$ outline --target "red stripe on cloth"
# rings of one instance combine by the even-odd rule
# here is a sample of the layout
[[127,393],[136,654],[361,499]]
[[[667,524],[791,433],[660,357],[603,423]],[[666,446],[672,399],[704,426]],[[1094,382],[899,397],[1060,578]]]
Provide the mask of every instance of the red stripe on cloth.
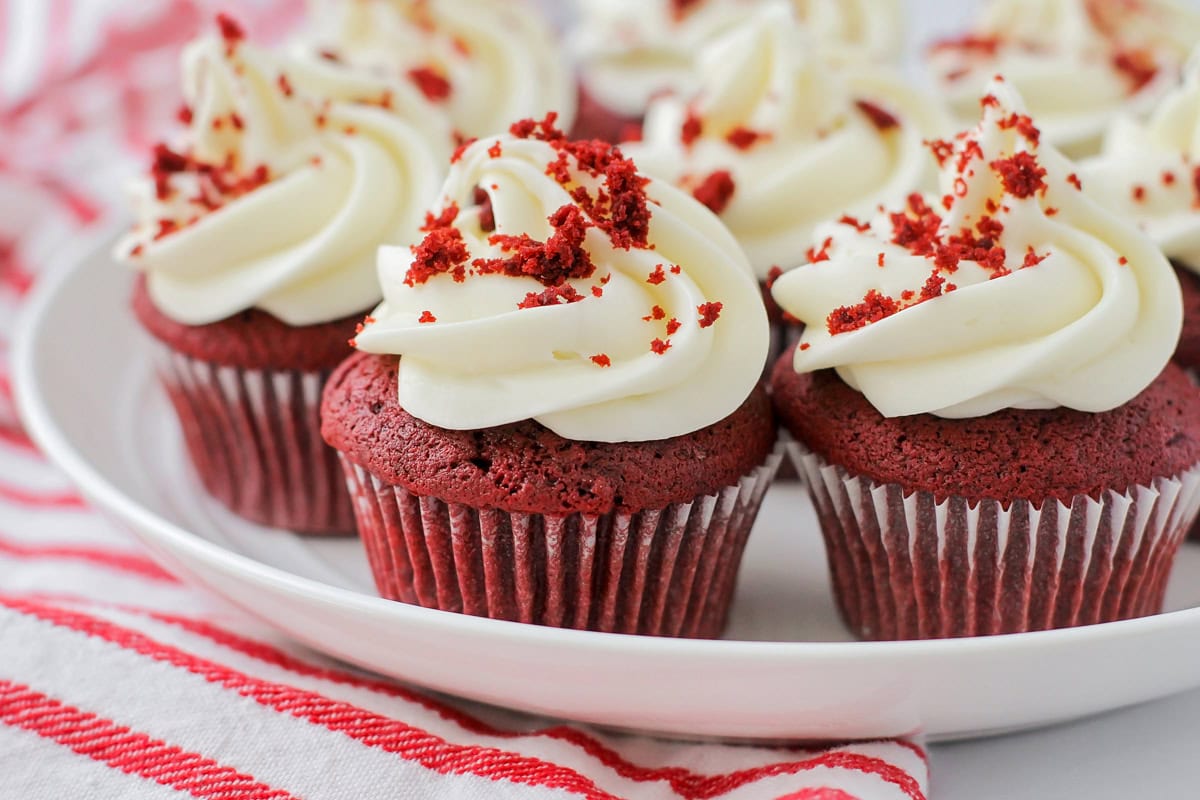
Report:
[[85,508],[86,504],[81,496],[73,492],[57,492],[47,493],[35,492],[0,483],[0,501],[7,501],[18,505],[38,507],[66,509],[76,509]]
[[207,757],[194,753],[63,703],[28,687],[0,679],[0,723],[25,730],[55,742],[75,752],[119,770],[200,798],[215,800],[294,800],[294,795],[271,787],[247,775]]
[[452,744],[421,729],[329,698],[282,684],[265,681],[161,643],[141,633],[92,616],[0,594],[0,605],[30,616],[92,636],[191,673],[278,712],[346,736],[363,745],[391,753],[443,775],[469,774],[486,779],[569,791],[589,800],[620,800],[615,796],[601,790],[590,779],[560,765],[493,748]]
[[29,437],[22,431],[14,427],[8,426],[0,423],[0,443],[29,452],[40,454],[40,452]]
[[29,546],[0,536],[0,555],[26,560],[49,559],[81,561],[136,575],[140,577],[167,583],[179,583],[178,579],[150,560],[134,554],[97,548],[70,546]]
[[806,789],[779,797],[775,800],[862,800],[856,795],[852,795],[841,790],[824,787],[818,788]]
[[[743,770],[723,775],[701,775],[681,767],[647,768],[627,761],[619,754],[578,729],[561,726],[526,732],[516,732],[499,729],[458,710],[396,684],[310,664],[267,644],[240,636],[205,620],[139,608],[120,606],[122,610],[138,613],[204,637],[222,646],[293,673],[378,692],[417,704],[473,734],[510,739],[536,737],[555,739],[574,745],[623,778],[641,783],[667,783],[678,796],[687,800],[706,800],[769,777],[801,773],[819,767],[841,768],[875,775],[899,788],[914,800],[926,800],[918,782],[904,771],[882,760],[851,753],[826,753],[816,757]],[[924,760],[924,751],[913,743],[898,742],[919,755]]]
[[[15,241],[0,240],[0,286],[6,286],[10,288],[19,296],[24,295],[33,284],[33,277],[24,267],[19,259]],[[5,391],[4,394],[11,396],[11,391]]]

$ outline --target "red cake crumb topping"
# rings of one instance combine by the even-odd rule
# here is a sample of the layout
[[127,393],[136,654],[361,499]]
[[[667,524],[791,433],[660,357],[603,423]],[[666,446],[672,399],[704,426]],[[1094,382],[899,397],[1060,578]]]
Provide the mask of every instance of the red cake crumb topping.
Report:
[[680,265],[672,265],[669,269],[669,273],[677,275],[681,273],[681,269]]
[[859,329],[870,323],[878,321],[894,314],[900,310],[900,306],[895,300],[873,289],[868,291],[861,302],[852,306],[844,306],[836,309],[829,314],[826,321],[827,330],[833,335]]
[[1049,253],[1038,255],[1032,246],[1028,246],[1027,249],[1022,266],[1022,268],[1026,268],[1035,266],[1040,263],[1048,257]]
[[262,164],[247,172],[238,172],[231,156],[224,164],[215,164],[199,161],[190,155],[174,151],[165,144],[160,143],[154,146],[150,176],[154,182],[156,197],[162,201],[171,197],[173,190],[170,184],[172,175],[189,172],[197,177],[199,185],[198,194],[187,199],[192,203],[210,211],[220,208],[228,202],[251,192],[268,182],[270,178],[269,169]]
[[1003,129],[1014,129],[1029,142],[1034,145],[1038,145],[1040,138],[1040,130],[1033,122],[1031,117],[1025,114],[1013,112],[1010,116],[999,121],[999,126]]
[[693,197],[716,214],[720,214],[725,210],[735,191],[736,187],[731,174],[728,170],[718,170],[708,175],[693,191]]
[[860,232],[865,232],[870,229],[870,224],[859,220],[856,218],[848,214],[843,214],[838,220],[839,224],[847,225]]
[[992,57],[997,53],[1001,42],[998,36],[969,35],[945,39],[935,42],[931,48],[933,52],[954,50],[971,52],[983,57]]
[[241,41],[245,39],[245,32],[241,24],[234,19],[230,15],[223,13],[216,14],[216,21],[220,34],[230,51]]
[[799,344],[798,349],[802,351],[806,351],[811,347],[810,343],[804,342]]
[[424,66],[409,70],[408,77],[427,99],[433,102],[441,102],[446,100],[450,95],[452,91],[451,83],[443,76],[430,67]]
[[606,368],[611,366],[611,359],[607,354],[601,353],[590,357],[590,360],[599,367]]
[[814,263],[830,260],[829,249],[833,243],[832,237],[826,237],[821,244],[819,250],[811,246],[806,252],[806,257],[809,263]]
[[737,149],[743,150],[747,150],[754,146],[761,139],[765,139],[769,138],[769,134],[753,130],[739,125],[726,135],[726,140]]
[[526,309],[573,303],[581,301],[586,298],[569,284],[564,283],[559,285],[549,286],[540,293],[527,293],[526,297],[516,306],[520,309]]
[[694,6],[698,5],[701,0],[671,0],[671,5],[674,17],[678,20],[685,16]]
[[470,255],[460,231],[452,227],[442,227],[429,230],[422,242],[411,247],[414,258],[407,271],[404,281],[405,285],[412,286],[423,284],[437,274],[450,273],[456,282],[462,282],[466,275],[466,263]]
[[1136,202],[1141,202],[1145,200],[1146,190],[1144,186],[1135,184],[1132,188],[1131,193],[1132,199]]
[[885,267],[885,252],[879,252],[877,258],[877,266],[881,268]]
[[653,306],[649,315],[642,317],[643,321],[663,320],[666,315],[664,309],[657,305]]
[[180,106],[176,114],[178,121],[185,125],[189,125],[193,120],[193,110],[185,104]]
[[656,337],[650,344],[650,348],[652,352],[658,355],[664,354],[671,347],[671,343],[669,339],[665,340]]
[[481,274],[498,273],[516,277],[523,276],[532,277],[548,287],[559,286],[568,279],[590,277],[596,270],[589,253],[581,246],[590,224],[578,207],[568,204],[559,208],[547,219],[555,232],[544,242],[538,242],[525,233],[518,236],[495,234],[488,238],[489,244],[498,245],[505,252],[514,254],[507,258],[497,259],[475,259],[471,266]]
[[666,279],[663,264],[658,264],[646,279],[646,283],[653,285],[661,285]]
[[435,217],[432,212],[426,212],[423,224],[419,230],[422,232],[427,233],[436,229],[450,227],[457,217],[459,212],[459,208],[456,203],[450,202],[448,206],[443,209],[438,216]]
[[708,302],[698,306],[697,311],[699,315],[699,328],[705,328],[710,327],[718,320],[723,309],[723,303],[719,302]]
[[770,290],[778,279],[783,273],[782,268],[776,265],[774,265],[769,268],[765,282],[766,289]]
[[702,133],[702,120],[695,112],[689,109],[681,128],[681,142],[686,147],[690,147],[694,142]]
[[474,190],[473,198],[476,205],[480,207],[479,220],[481,230],[485,232],[490,232],[494,231],[496,227],[491,197],[483,188],[477,186]]
[[856,100],[855,104],[870,120],[875,127],[882,131],[897,127],[899,126],[899,120],[892,114],[878,105],[865,100]]
[[424,310],[421,314],[418,320],[418,323],[423,324],[433,323],[437,321],[435,316],[428,310]]
[[1082,191],[1082,185],[1081,181],[1076,173],[1072,173],[1067,176],[1066,180],[1078,191]]
[[1176,177],[1174,173],[1170,171],[1164,171],[1161,177],[1162,183],[1168,186],[1173,185],[1176,181]]
[[1150,54],[1140,51],[1123,51],[1115,54],[1112,59],[1113,67],[1124,74],[1131,84],[1131,93],[1138,93],[1157,76],[1158,68]]
[[452,154],[450,161],[451,164],[458,163],[461,159],[466,149],[467,149],[478,140],[476,137],[471,137],[460,142]]
[[1038,164],[1034,156],[1027,152],[1020,152],[1007,159],[998,159],[989,164],[1001,179],[1007,193],[1019,198],[1028,198],[1039,192],[1044,194],[1046,187],[1044,179],[1047,171]]
[[277,78],[277,85],[284,96],[288,97],[292,97],[294,93],[294,89],[287,75],[283,73],[280,73]]
[[667,335],[670,336],[677,332],[682,325],[677,318],[672,318],[667,321],[665,330]]
[[501,143],[498,139],[487,150],[489,156],[494,159],[502,156],[502,147]]
[[954,155],[954,142],[941,139],[935,139],[933,140],[925,140],[924,144],[929,147],[937,161],[940,168]]

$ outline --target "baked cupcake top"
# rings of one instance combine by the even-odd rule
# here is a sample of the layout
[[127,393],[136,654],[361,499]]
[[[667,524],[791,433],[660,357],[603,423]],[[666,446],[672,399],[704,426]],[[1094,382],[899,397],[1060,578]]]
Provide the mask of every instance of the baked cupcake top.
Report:
[[818,229],[819,249],[811,263],[782,276],[773,286],[776,302],[807,325],[793,360],[798,373],[832,368],[886,417],[925,413],[951,418],[981,416],[1003,408],[1069,408],[1093,412],[1115,408],[1138,394],[1160,373],[1174,350],[1181,329],[1182,311],[1179,285],[1165,257],[1137,228],[1104,210],[1083,192],[1074,166],[1043,139],[1013,87],[996,78],[983,100],[983,118],[976,128],[930,146],[941,167],[942,197],[911,196],[905,207],[864,221],[848,219]]
[[[1166,8],[1169,3],[1146,0],[1119,3],[1112,0],[991,0],[974,28],[966,36],[937,43],[930,50],[929,63],[953,109],[964,119],[973,119],[975,103],[985,82],[999,72],[1021,92],[1047,141],[1076,158],[1096,153],[1099,147],[1101,135],[1114,116],[1121,113],[1145,113],[1174,82],[1180,62],[1178,48],[1164,42],[1167,29],[1178,24],[1149,15],[1148,8]],[[1195,27],[1200,15],[1179,8],[1176,16]]]
[[1163,100],[1145,123],[1126,117],[1119,118],[1108,132],[1101,155],[1081,165],[1081,174],[1090,196],[1123,218],[1136,221],[1170,258],[1200,274],[1200,53],[1199,49],[1189,63],[1182,83]]
[[220,33],[192,43],[183,54],[184,106],[179,114],[187,126],[176,145],[157,144],[150,173],[132,186],[136,222],[132,231],[117,244],[116,256],[145,272],[151,300],[168,317],[190,326],[211,323],[251,308],[261,309],[294,326],[328,322],[371,308],[381,298],[373,264],[380,243],[410,241],[418,235],[425,207],[435,198],[442,175],[448,133],[415,90],[349,76],[334,81],[250,45],[233,19],[219,17]]
[[[581,63],[581,80],[588,91],[606,106],[627,117],[640,117],[653,97],[666,93],[688,95],[695,91],[695,57],[710,40],[753,15],[760,6],[759,0],[580,0],[578,21],[572,36],[572,51]],[[903,30],[899,0],[790,0],[825,57],[839,62],[894,61],[901,51]]]
[[823,60],[787,2],[769,2],[733,29],[708,43],[697,64],[699,91],[689,98],[664,97],[650,104],[642,142],[625,147],[645,172],[676,184],[718,213],[746,251],[760,280],[765,280],[773,267],[790,268],[802,262],[815,225],[844,213],[869,213],[879,204],[899,201],[913,191],[931,191],[937,182],[923,140],[949,132],[952,124],[933,100],[879,67],[833,69]]
[[519,0],[316,0],[311,24],[292,46],[292,53],[327,70],[359,70],[383,79],[401,81],[417,88],[449,118],[455,130],[462,138],[502,133],[515,118],[540,117],[553,110],[567,127],[575,116],[576,90],[573,73],[548,25],[536,10]]
[[379,274],[385,298],[356,337],[358,350],[402,356],[398,382],[400,406],[420,420],[449,430],[480,429],[531,418],[565,438],[606,442],[659,440],[694,432],[726,417],[741,405],[759,378],[768,346],[768,325],[756,282],[739,247],[717,218],[694,199],[672,187],[643,177],[618,149],[598,141],[569,142],[547,119],[516,123],[509,134],[480,140],[455,153],[439,206],[425,218],[424,239],[414,246],[385,248],[380,253]]

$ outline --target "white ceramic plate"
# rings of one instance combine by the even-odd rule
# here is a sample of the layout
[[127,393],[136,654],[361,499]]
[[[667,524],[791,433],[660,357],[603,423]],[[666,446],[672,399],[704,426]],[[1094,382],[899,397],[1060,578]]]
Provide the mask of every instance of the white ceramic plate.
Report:
[[776,739],[844,739],[924,732],[936,737],[963,737],[1069,720],[1200,686],[1200,607],[1200,547],[1186,546],[1171,583],[1167,613],[1144,619],[1060,631],[959,640],[889,643],[849,642],[829,598],[822,548],[811,508],[798,487],[772,487],[746,554],[730,629],[724,641],[674,640],[561,630],[476,618],[385,601],[376,597],[358,541],[310,540],[254,526],[233,517],[204,496],[183,457],[181,438],[165,398],[151,379],[146,346],[127,309],[128,279],[103,248],[89,251],[43,284],[31,302],[15,357],[19,401],[31,434],[90,500],[132,529],[164,564],[316,649],[380,673],[459,696],[550,716],[677,736]]

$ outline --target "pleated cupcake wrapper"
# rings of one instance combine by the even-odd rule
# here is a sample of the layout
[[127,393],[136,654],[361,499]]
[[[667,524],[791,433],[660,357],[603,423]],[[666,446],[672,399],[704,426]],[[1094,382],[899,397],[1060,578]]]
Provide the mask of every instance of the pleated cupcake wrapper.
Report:
[[386,598],[456,612],[551,626],[639,634],[704,638],[718,637],[725,625],[743,549],[769,483],[783,456],[780,449],[732,486],[685,503],[631,513],[553,515],[484,509],[419,495],[383,481],[343,455],[342,462],[358,518],[359,529],[380,594]]
[[1168,575],[1176,553],[1200,506],[1200,464],[1175,477],[1155,479],[1149,486],[1136,486],[1123,493],[1108,490],[1099,501],[1079,494],[1069,504],[1049,499],[1039,506],[1017,499],[1007,507],[994,499],[972,503],[958,496],[937,502],[931,492],[906,493],[899,484],[881,484],[830,464],[797,442],[786,445],[814,501],[825,541],[836,602],[848,626],[865,639],[937,638],[1029,631],[1080,625],[1149,615],[1161,611]]
[[324,443],[320,434],[319,412],[321,392],[329,373],[292,370],[243,369],[210,363],[158,346],[156,356],[158,371],[182,425],[188,452],[207,491],[236,514],[261,524],[307,534],[353,534],[353,512],[335,451]]

